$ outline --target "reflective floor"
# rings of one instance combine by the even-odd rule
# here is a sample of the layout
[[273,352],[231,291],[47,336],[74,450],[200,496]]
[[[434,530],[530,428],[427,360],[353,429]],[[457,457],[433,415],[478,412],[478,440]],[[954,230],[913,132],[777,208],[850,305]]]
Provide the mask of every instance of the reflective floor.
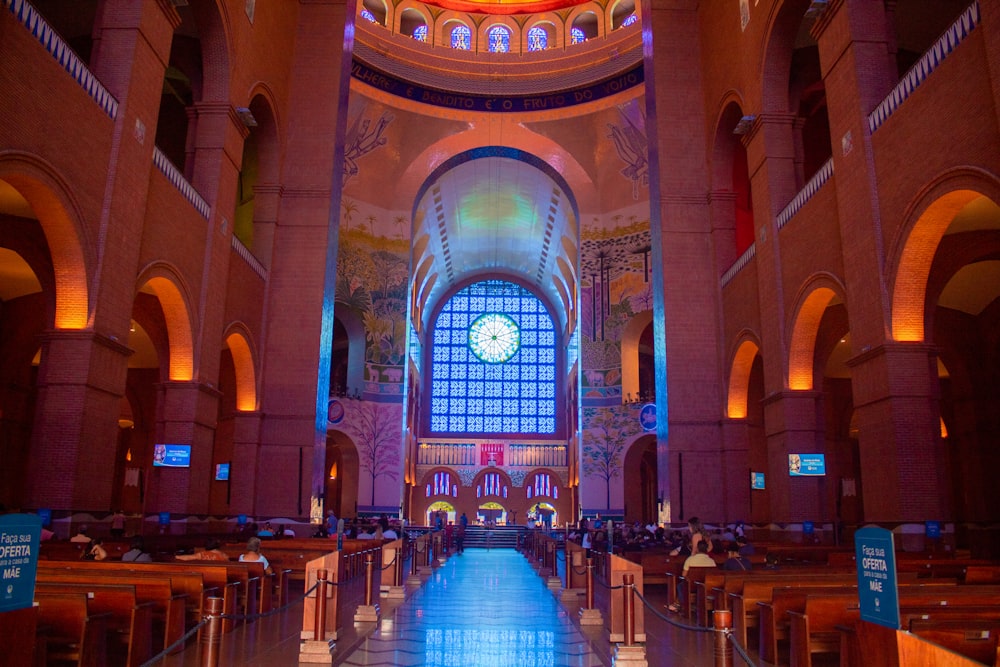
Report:
[[[409,589],[406,600],[380,600],[381,620],[377,623],[352,623],[340,631],[333,653],[333,664],[353,666],[396,666],[419,665],[447,667],[475,666],[548,667],[599,667],[612,664],[613,645],[608,643],[605,629],[577,625],[578,607],[561,603],[558,591],[553,593],[523,555],[512,549],[467,549],[464,554],[447,559],[419,589]],[[265,667],[297,664],[303,605],[297,603],[282,612],[240,627],[223,637],[220,664]],[[707,667],[714,664],[712,634],[677,629],[660,619],[665,592],[662,586],[646,587],[646,658],[649,666]],[[200,647],[194,646],[158,664],[174,667],[200,665]]]

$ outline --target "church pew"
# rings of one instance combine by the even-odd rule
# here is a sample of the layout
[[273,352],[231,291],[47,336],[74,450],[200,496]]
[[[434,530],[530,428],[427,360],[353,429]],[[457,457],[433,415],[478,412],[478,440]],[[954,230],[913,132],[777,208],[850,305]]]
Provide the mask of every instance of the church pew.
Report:
[[[38,626],[38,609],[37,604],[24,608],[7,611],[0,614],[0,653],[3,657],[7,667],[33,667],[36,663],[36,638]],[[44,655],[39,655],[39,662],[44,663],[45,659]]]
[[116,664],[123,664],[129,667],[137,667],[153,656],[153,624],[154,602],[138,602],[134,586],[119,584],[84,584],[37,582],[35,592],[35,599],[41,603],[47,596],[71,593],[82,594],[87,597],[89,614],[109,614],[108,626],[109,638],[117,639],[115,648],[120,645],[122,655],[115,655],[109,646],[109,659]]
[[[819,652],[839,652],[841,645],[839,626],[848,626],[859,616],[857,592],[807,596],[802,610],[789,610],[790,663],[793,667],[805,667],[811,665],[811,654]],[[898,591],[900,610],[914,607],[970,607],[977,608],[995,606],[1000,598],[1000,586],[933,585],[929,586],[901,586]]]
[[1000,564],[992,565],[970,565],[966,567],[964,582],[971,585],[982,584],[1000,584]]
[[1000,644],[997,639],[1000,635],[1000,617],[989,618],[946,618],[913,620],[909,625],[910,632],[926,640],[959,654],[993,667],[1000,665]]
[[37,649],[47,662],[71,663],[81,667],[104,667],[108,664],[107,637],[110,614],[93,614],[89,611],[87,595],[81,593],[43,595],[38,601],[38,622]]
[[903,667],[909,665],[932,665],[936,667],[982,667],[982,663],[976,661],[920,637],[905,630],[896,630],[872,623],[859,621],[844,630],[855,637],[858,648],[858,656],[854,661],[847,663],[846,667],[852,667],[856,665],[887,667]]

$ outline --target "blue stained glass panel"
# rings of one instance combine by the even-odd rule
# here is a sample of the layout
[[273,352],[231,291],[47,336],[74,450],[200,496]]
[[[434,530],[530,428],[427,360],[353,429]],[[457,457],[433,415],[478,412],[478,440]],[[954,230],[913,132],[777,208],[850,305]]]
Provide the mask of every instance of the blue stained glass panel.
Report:
[[501,26],[494,26],[488,31],[489,47],[489,51],[496,53],[506,53],[510,51],[510,32],[505,28]]
[[[450,401],[432,400],[430,424],[433,432],[491,434],[510,433],[555,434],[556,420],[548,418],[556,415],[557,339],[553,320],[541,301],[530,290],[508,281],[488,280],[467,286],[451,297],[436,317],[433,326],[430,378],[432,399],[448,397]],[[509,318],[520,331],[520,345],[510,358],[499,362],[481,359],[472,352],[469,332],[473,324],[490,314]]]
[[467,26],[459,25],[454,28],[451,32],[451,47],[455,49],[464,50],[471,50],[471,31]]
[[419,41],[423,42],[427,42],[428,32],[428,25],[420,25],[414,30],[413,34],[413,38]]
[[536,26],[529,29],[527,34],[528,38],[528,47],[529,51],[538,51],[546,49],[548,45],[548,34],[543,28]]

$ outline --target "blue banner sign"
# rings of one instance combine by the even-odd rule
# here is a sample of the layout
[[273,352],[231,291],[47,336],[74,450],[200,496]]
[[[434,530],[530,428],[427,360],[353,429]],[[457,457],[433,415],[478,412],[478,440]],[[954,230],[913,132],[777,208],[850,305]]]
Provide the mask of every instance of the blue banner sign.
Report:
[[765,473],[761,472],[750,472],[751,488],[757,490],[765,490]]
[[154,449],[153,467],[190,467],[191,446],[182,444],[155,444]]
[[790,476],[825,476],[826,472],[825,467],[825,454],[806,453],[802,454],[788,454],[789,470]]
[[650,403],[642,406],[639,415],[639,420],[642,427],[645,431],[654,431],[657,427],[656,404]]
[[165,526],[170,524],[170,512],[160,512],[158,516],[158,521],[160,526]]
[[810,521],[806,521],[802,523],[803,527],[803,531],[804,535],[813,535],[815,531],[814,523]]
[[925,529],[926,537],[932,539],[941,539],[941,525],[939,521],[925,521]]
[[41,520],[37,515],[23,514],[0,515],[0,613],[32,606],[34,593],[41,529]]
[[47,527],[51,525],[52,519],[52,510],[48,508],[41,508],[37,510],[37,515],[40,517],[43,527]]
[[860,614],[863,620],[899,630],[900,620],[893,534],[885,529],[876,527],[866,527],[855,532],[855,543]]

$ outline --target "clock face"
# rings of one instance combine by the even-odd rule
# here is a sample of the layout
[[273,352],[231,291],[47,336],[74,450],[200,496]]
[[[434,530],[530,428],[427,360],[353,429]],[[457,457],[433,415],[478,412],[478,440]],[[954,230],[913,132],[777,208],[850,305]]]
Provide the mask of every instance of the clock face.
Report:
[[486,363],[503,363],[510,359],[518,350],[520,346],[520,330],[516,322],[508,316],[500,313],[487,313],[482,315],[473,322],[469,329],[469,347],[475,356]]

